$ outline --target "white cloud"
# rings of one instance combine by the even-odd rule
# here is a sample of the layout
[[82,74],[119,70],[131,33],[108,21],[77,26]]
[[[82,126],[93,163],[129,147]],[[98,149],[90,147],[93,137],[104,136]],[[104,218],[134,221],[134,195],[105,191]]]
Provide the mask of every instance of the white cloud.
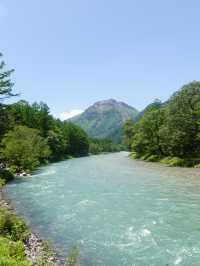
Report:
[[74,109],[74,110],[63,112],[55,116],[58,118],[62,120],[66,120],[71,118],[84,112],[82,111],[84,110]]

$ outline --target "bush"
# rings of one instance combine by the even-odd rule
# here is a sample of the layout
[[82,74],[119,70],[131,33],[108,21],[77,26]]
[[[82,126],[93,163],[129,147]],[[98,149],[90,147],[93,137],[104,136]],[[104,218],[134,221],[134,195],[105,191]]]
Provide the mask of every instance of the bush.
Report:
[[186,164],[187,164],[185,160],[177,157],[166,157],[161,160],[159,161],[162,163],[167,164],[171,166],[186,166]]
[[197,168],[200,168],[200,164],[197,164],[193,167]]
[[20,241],[15,242],[4,237],[0,237],[0,266],[30,266],[30,265],[26,259],[25,256],[24,246],[22,242]]
[[6,183],[12,180],[13,178],[14,180],[14,175],[9,171],[5,169],[0,169],[0,179],[4,181]]
[[29,234],[29,231],[24,221],[16,216],[15,214],[8,210],[3,208],[0,208],[0,234],[14,241],[15,241],[21,240],[22,241],[26,240]]
[[6,164],[12,167],[13,171],[18,172],[32,170],[39,166],[41,162],[48,158],[50,154],[50,150],[46,139],[42,138],[39,131],[35,129],[29,128],[25,126],[17,126],[13,128],[15,129],[9,131],[4,137],[2,141],[2,145],[3,147],[1,152]]
[[131,158],[134,159],[139,159],[139,157],[137,153],[136,152],[132,152],[130,155]]
[[160,159],[161,158],[157,155],[153,155],[149,156],[147,159],[146,157],[146,161],[151,162],[158,162]]

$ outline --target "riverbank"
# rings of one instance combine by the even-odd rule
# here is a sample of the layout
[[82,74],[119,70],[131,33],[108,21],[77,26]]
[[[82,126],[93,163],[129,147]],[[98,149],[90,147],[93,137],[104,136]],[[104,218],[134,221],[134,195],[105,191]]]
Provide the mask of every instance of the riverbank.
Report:
[[[2,261],[8,263],[4,265],[10,265],[10,264],[18,266],[33,266],[31,265],[40,266],[59,266],[64,265],[64,262],[60,260],[55,252],[49,247],[48,243],[41,239],[40,236],[32,232],[30,227],[29,229],[23,220],[23,219],[17,216],[13,207],[9,201],[5,197],[3,191],[0,191],[0,244],[7,242],[7,244],[3,246],[2,250],[3,254],[1,254],[0,263],[2,259]],[[11,251],[14,247],[15,252]]]
[[184,159],[177,157],[169,157],[171,156],[165,157],[160,157],[156,155],[150,155],[138,156],[138,154],[134,152],[131,152],[129,156],[130,158],[135,159],[141,160],[147,162],[155,162],[159,163],[173,167],[185,167],[200,168],[200,159]]

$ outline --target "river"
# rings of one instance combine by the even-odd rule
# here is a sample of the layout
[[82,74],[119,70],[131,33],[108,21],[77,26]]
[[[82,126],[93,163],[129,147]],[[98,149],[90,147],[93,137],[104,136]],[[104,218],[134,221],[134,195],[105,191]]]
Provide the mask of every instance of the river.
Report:
[[73,159],[41,167],[32,177],[13,182],[6,186],[6,195],[14,204],[18,213],[23,216],[33,229],[46,239],[50,240],[61,255],[66,255],[71,248],[75,246],[79,249],[79,259],[81,265],[102,266],[169,266],[173,265],[200,266],[200,169],[173,168],[154,163],[146,163],[130,159],[127,152],[116,153]]

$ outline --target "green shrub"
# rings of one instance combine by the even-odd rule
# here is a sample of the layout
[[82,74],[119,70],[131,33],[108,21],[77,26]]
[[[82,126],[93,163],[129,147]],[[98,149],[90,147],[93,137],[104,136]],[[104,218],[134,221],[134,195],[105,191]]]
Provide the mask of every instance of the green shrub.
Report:
[[135,159],[139,159],[139,157],[137,153],[135,152],[131,152],[130,154],[130,158]]
[[162,163],[167,164],[171,166],[186,166],[186,164],[187,164],[185,160],[177,157],[166,157],[161,160],[159,161]]
[[14,241],[22,240],[22,241],[26,239],[27,238],[29,234],[29,230],[28,230],[26,225],[24,221],[20,218],[18,218],[15,214],[10,211],[6,209],[0,208],[0,234],[9,238]]
[[152,155],[148,154],[146,154],[142,156],[141,159],[147,161],[145,160],[149,160],[147,159]]
[[14,175],[9,171],[5,169],[0,169],[0,179],[5,181],[5,183],[6,183],[14,179]]
[[157,155],[153,155],[149,156],[147,159],[146,157],[146,161],[151,162],[158,162],[160,159],[161,158]]
[[31,128],[24,126],[16,126],[6,134],[2,140],[2,148],[1,152],[3,157],[7,164],[13,168],[14,166],[14,171],[18,172],[30,170],[31,171],[40,165],[46,159],[50,156],[50,150],[48,145],[47,140],[40,136],[39,130]]
[[193,167],[197,168],[200,168],[200,164],[197,164]]
[[9,170],[11,173],[16,174],[18,171],[18,167],[15,165],[9,165]]
[[0,189],[4,186],[6,182],[4,182],[6,181],[0,178]]
[[4,237],[0,237],[0,266],[30,266],[30,263],[26,260],[25,256],[24,247],[23,243],[20,241],[15,242]]

